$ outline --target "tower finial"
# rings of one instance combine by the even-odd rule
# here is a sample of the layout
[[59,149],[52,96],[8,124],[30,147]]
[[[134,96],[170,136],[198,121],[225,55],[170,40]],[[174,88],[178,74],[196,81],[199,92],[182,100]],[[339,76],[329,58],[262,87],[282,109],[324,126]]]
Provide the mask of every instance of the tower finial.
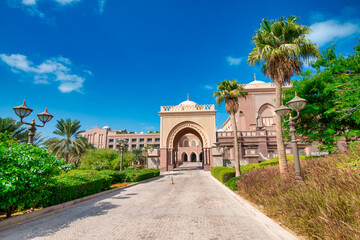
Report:
[[187,93],[187,101],[189,101],[189,93]]
[[256,79],[256,74],[254,72],[254,81],[258,81]]

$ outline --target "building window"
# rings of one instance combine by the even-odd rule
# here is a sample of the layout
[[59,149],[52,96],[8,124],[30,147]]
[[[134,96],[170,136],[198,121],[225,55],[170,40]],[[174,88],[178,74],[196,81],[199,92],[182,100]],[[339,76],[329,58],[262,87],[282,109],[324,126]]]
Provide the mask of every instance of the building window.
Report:
[[274,123],[274,118],[272,117],[264,117],[262,118],[263,120],[263,126],[272,126]]
[[132,142],[137,142],[137,139],[132,139]]
[[109,139],[109,143],[113,143],[114,141],[114,139]]
[[142,138],[141,137],[140,142],[144,142],[144,139]]
[[160,142],[160,138],[156,138],[155,141],[156,142]]
[[191,143],[191,147],[196,147],[196,141],[194,139]]
[[152,142],[152,138],[148,138],[147,141],[148,142]]
[[136,149],[136,144],[133,144],[132,147],[132,149]]
[[189,143],[186,139],[186,141],[184,141],[184,147],[189,147]]
[[154,146],[157,148],[160,148],[160,145],[159,144]]
[[109,145],[109,148],[112,149],[113,149],[113,145]]
[[144,146],[144,144],[140,144],[140,148],[143,148]]

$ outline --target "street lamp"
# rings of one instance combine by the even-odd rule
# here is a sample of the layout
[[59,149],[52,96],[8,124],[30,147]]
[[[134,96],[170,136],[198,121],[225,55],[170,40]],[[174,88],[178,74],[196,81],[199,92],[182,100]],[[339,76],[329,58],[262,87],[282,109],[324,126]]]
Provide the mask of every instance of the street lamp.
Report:
[[[298,119],[300,114],[300,111],[306,106],[307,100],[304,99],[297,96],[295,92],[295,97],[286,104],[290,107],[287,107],[283,105],[282,105],[277,109],[275,111],[280,117],[284,118],[289,115],[289,120],[285,121],[286,123],[287,121],[290,129],[292,147],[295,166],[296,178],[297,181],[302,181],[301,170],[297,141],[295,133],[296,132],[295,128],[295,124],[294,120]],[[297,112],[297,116],[293,118],[290,112],[293,110]]]
[[42,127],[53,118],[53,115],[52,115],[47,112],[47,107],[44,112],[37,114],[38,118],[38,119],[44,124],[40,125],[35,124],[35,119],[33,119],[31,123],[24,122],[23,119],[24,118],[30,115],[33,110],[27,106],[26,107],[25,100],[24,100],[23,104],[19,106],[13,108],[14,111],[16,115],[20,117],[21,121],[21,123],[28,125],[30,125],[29,129],[28,138],[28,144],[33,145],[33,139],[36,131],[36,127]]
[[122,139],[118,139],[117,142],[118,144],[119,142],[121,155],[120,164],[120,171],[124,170],[123,169],[123,152],[124,148],[127,144],[127,141]]

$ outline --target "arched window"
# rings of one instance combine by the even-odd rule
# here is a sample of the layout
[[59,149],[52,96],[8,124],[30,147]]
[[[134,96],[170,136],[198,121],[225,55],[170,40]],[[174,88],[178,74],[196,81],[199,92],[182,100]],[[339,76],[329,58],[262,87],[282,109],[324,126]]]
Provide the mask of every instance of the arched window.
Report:
[[196,141],[194,140],[192,140],[191,145],[191,147],[196,147]]
[[189,141],[185,140],[184,143],[184,147],[189,147]]
[[274,116],[272,111],[268,108],[266,109],[262,112],[261,117],[263,121],[263,126],[272,126],[274,123]]

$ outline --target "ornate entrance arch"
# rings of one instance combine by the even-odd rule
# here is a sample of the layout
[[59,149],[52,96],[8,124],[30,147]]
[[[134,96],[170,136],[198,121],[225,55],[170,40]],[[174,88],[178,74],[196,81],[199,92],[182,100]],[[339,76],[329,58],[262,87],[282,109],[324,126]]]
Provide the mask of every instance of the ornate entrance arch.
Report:
[[[210,170],[212,163],[212,158],[211,149],[216,140],[216,136],[215,115],[216,113],[214,105],[199,105],[191,101],[187,100],[176,106],[169,106],[161,107],[161,111],[159,113],[161,118],[160,141],[160,170],[164,171],[173,169],[181,164],[182,157],[178,153],[178,148],[180,140],[185,134],[193,134],[200,140],[202,149],[203,166],[205,170]],[[191,161],[191,155],[188,155],[187,161]],[[196,160],[200,157],[199,153],[196,154]],[[189,141],[189,147],[193,146]]]

